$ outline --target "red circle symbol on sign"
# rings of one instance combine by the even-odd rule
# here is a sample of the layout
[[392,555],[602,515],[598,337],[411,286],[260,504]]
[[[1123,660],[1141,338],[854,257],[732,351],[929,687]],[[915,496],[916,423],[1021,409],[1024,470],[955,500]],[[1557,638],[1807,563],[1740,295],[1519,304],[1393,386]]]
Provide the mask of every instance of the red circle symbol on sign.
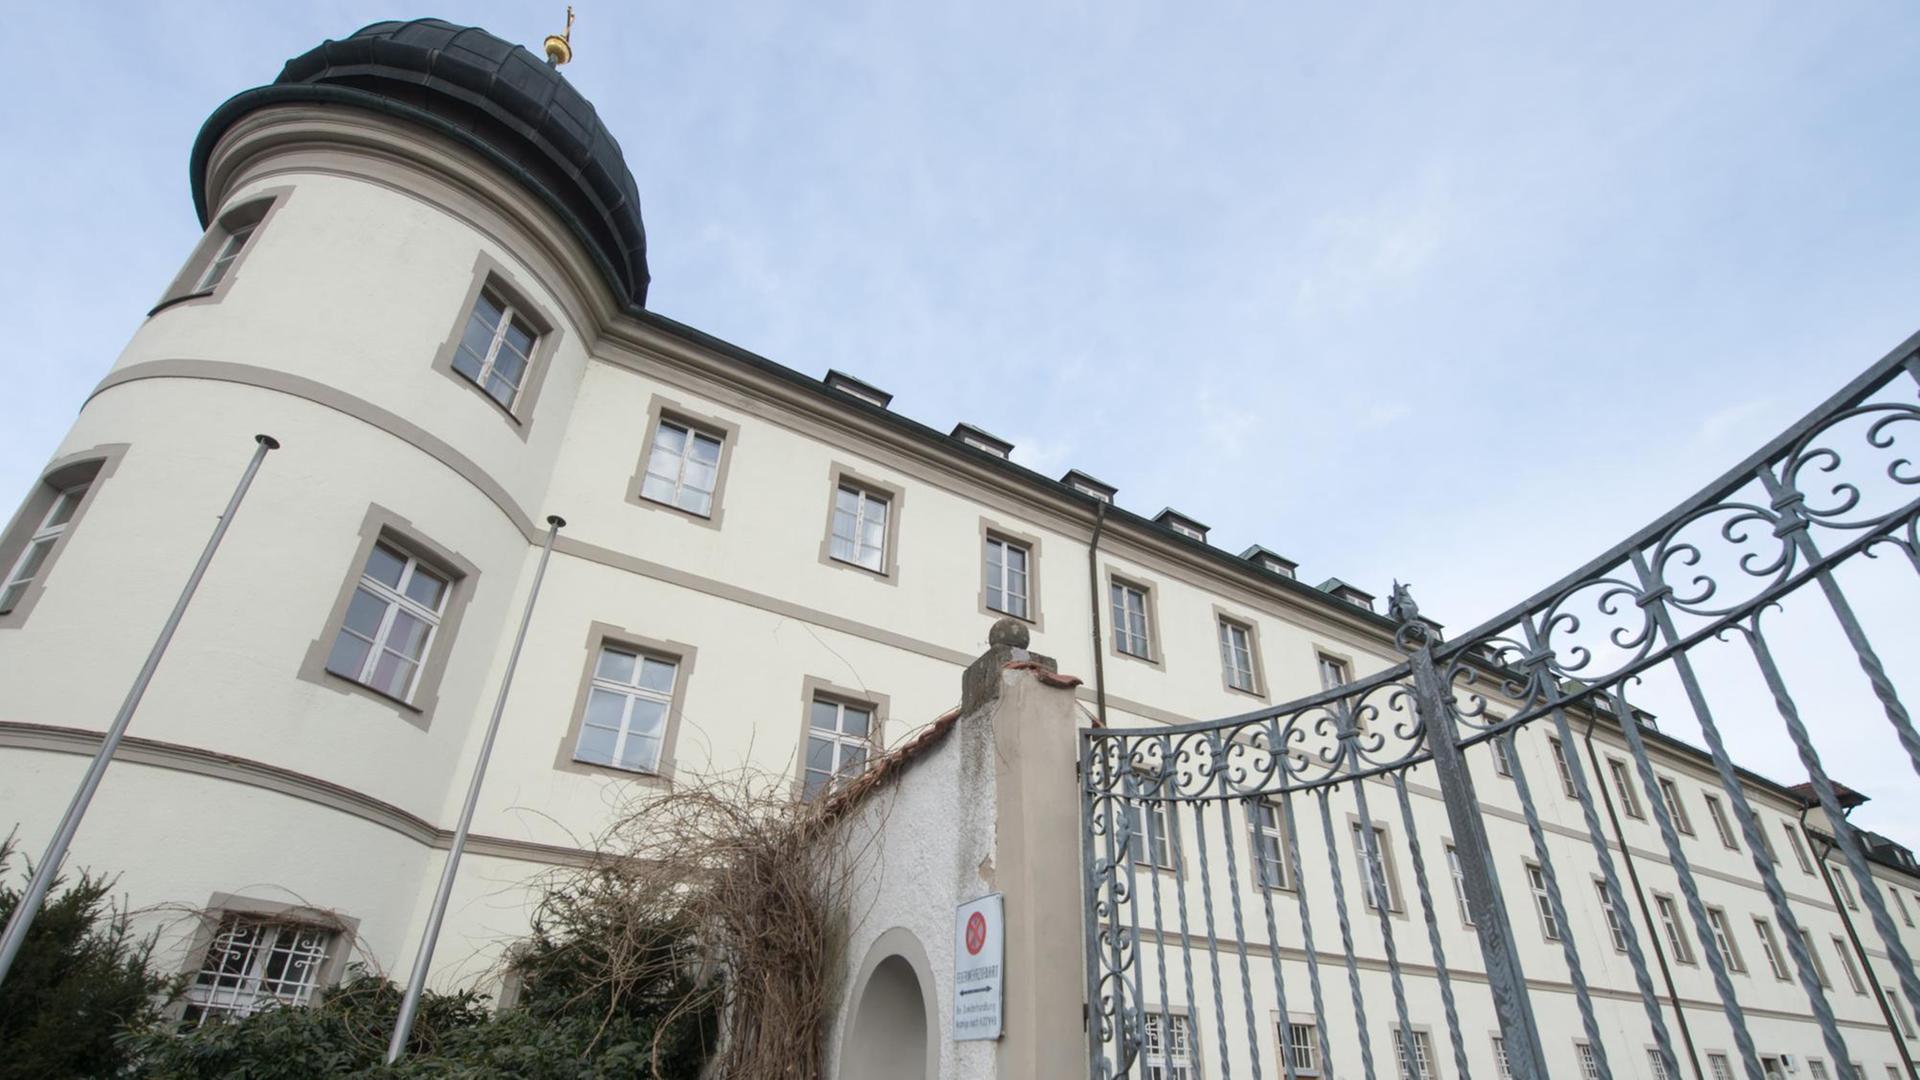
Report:
[[983,914],[976,911],[970,915],[966,928],[965,943],[969,955],[977,955],[983,947],[986,939],[986,921]]

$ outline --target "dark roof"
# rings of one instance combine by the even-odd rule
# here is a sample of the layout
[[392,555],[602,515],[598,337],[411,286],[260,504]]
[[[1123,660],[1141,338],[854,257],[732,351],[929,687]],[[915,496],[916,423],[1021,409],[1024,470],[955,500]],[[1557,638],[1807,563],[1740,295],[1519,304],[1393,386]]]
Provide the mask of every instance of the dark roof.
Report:
[[554,68],[524,48],[477,28],[460,26],[437,19],[378,22],[289,60],[273,85],[242,92],[221,105],[200,129],[191,164],[194,202],[203,225],[210,221],[204,188],[206,168],[217,140],[245,114],[274,105],[296,103],[344,104],[404,117],[448,136],[489,158],[546,201],[583,243],[624,300],[643,307],[650,279],[639,194],[620,147],[589,102]]

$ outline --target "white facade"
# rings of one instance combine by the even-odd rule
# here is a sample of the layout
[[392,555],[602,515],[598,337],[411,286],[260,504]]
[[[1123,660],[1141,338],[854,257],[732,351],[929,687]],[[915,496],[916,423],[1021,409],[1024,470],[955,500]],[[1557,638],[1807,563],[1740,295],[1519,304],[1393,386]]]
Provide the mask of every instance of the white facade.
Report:
[[[350,919],[358,938],[336,949],[392,973],[410,961],[537,559],[546,515],[566,518],[534,615],[433,973],[441,987],[486,979],[502,945],[525,932],[533,884],[597,832],[624,791],[747,764],[800,781],[808,706],[816,693],[872,707],[885,748],[955,705],[961,670],[986,647],[983,547],[989,534],[1018,540],[1029,554],[1032,647],[1088,681],[1079,696],[1092,709],[1097,658],[1113,726],[1226,716],[1317,691],[1324,657],[1361,676],[1400,661],[1383,618],[1130,514],[1107,517],[1098,554],[1100,629],[1091,624],[1088,559],[1096,501],[662,319],[629,311],[573,233],[497,165],[434,132],[354,109],[283,104],[247,114],[219,141],[204,177],[213,217],[266,200],[269,207],[213,294],[162,305],[136,332],[49,461],[110,459],[26,608],[0,618],[0,827],[17,824],[23,851],[39,851],[182,584],[260,431],[279,438],[163,662],[73,849],[69,865],[120,874],[120,887],[157,925],[220,894]],[[430,709],[399,703],[315,667],[337,630],[331,616],[359,573],[370,521],[461,574]],[[577,716],[595,644],[605,634],[678,661],[674,719],[658,776],[575,762]],[[1716,786],[1703,760],[1674,754],[1664,767],[1687,789],[1696,867],[1734,920],[1749,1014],[1778,1019],[1776,1052],[1824,1057],[1797,988],[1770,975],[1751,921],[1768,910],[1742,854],[1722,849],[1699,794]],[[438,365],[486,279],[504,283],[544,328],[514,416]],[[722,472],[710,516],[661,506],[635,494],[662,414],[723,437]],[[1776,834],[1786,883],[1814,928],[1843,1021],[1871,1075],[1900,1059],[1870,998],[1851,992],[1829,936],[1843,932],[1833,905]],[[1575,883],[1570,919],[1608,1001],[1616,1071],[1644,1067],[1644,1021],[1627,967],[1614,965],[1592,890]],[[1557,947],[1541,939],[1517,864],[1501,866],[1551,1045],[1573,1067],[1573,1021]],[[837,481],[851,479],[888,500],[883,574],[833,559],[828,548]],[[1589,865],[1586,832],[1571,801],[1559,805],[1545,740],[1529,731],[1519,749],[1568,868]],[[1107,602],[1112,577],[1145,593],[1150,659],[1116,649]],[[1728,1051],[1700,966],[1675,966],[1703,1050]],[[1222,617],[1248,630],[1255,691],[1232,688],[1219,646]],[[1503,842],[1524,849],[1516,805],[1490,776],[1481,781]],[[1430,883],[1450,911],[1438,805],[1425,797]],[[1666,862],[1650,825],[1627,822],[1654,890]],[[1412,1007],[1433,1031],[1440,1075],[1454,1071],[1429,986]],[[1456,918],[1442,929],[1453,965],[1477,967],[1474,940]],[[1800,810],[1782,791],[1754,788],[1775,831]],[[5,536],[11,553],[40,525],[34,492]],[[1920,910],[1920,879],[1883,867],[1886,888]],[[176,928],[169,956],[193,964],[206,943]],[[1321,880],[1322,844],[1302,843],[1310,892]],[[1403,889],[1413,893],[1403,836],[1390,836]],[[1490,1071],[1491,1042],[1482,1034],[1467,1051]],[[1379,947],[1365,918],[1354,929],[1362,953]],[[1205,1044],[1194,1075],[1217,1075]]]

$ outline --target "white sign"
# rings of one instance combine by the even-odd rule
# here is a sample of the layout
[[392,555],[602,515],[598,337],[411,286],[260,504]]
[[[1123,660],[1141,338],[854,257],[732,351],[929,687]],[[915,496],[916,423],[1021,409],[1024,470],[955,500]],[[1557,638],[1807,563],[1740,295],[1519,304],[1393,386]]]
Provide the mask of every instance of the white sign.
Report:
[[1004,938],[1004,914],[1003,897],[996,893],[959,906],[956,911],[955,934],[955,979],[953,1037],[956,1041],[998,1039],[1002,1033]]

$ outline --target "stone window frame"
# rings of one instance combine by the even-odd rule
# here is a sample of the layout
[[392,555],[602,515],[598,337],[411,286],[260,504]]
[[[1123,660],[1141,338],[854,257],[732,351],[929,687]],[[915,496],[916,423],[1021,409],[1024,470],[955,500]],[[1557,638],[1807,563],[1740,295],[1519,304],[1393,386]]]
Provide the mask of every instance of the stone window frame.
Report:
[[[1712,940],[1708,942],[1720,956],[1724,966],[1730,973],[1745,974],[1748,970],[1744,955],[1741,950],[1727,909],[1722,905],[1704,904],[1709,933]],[[1721,935],[1725,938],[1726,949],[1721,949]]]
[[[697,648],[689,644],[650,637],[610,623],[591,621],[585,641],[585,660],[569,724],[559,744],[554,767],[559,771],[594,776],[607,776],[641,783],[671,787],[675,775],[677,738],[682,723],[687,690],[697,658]],[[670,697],[658,768],[650,771],[578,760],[575,755],[600,651],[608,644],[662,660],[669,660],[676,664],[675,686]]]
[[[1142,841],[1139,847],[1130,854],[1129,861],[1135,869],[1173,876],[1176,880],[1185,881],[1186,852],[1184,846],[1180,844],[1176,832],[1178,825],[1171,803],[1178,801],[1143,796],[1124,805],[1129,811],[1137,805],[1140,809],[1142,826]],[[1155,861],[1152,840],[1152,823],[1156,808],[1160,810],[1166,826],[1166,844],[1160,854],[1165,855],[1166,863]],[[1143,769],[1135,769],[1134,774],[1151,781],[1151,773]]]
[[[1276,1009],[1269,1009],[1269,1018],[1276,1040],[1278,1075],[1282,1077],[1292,1075],[1313,1080],[1329,1075],[1327,1063],[1323,1060],[1319,1040],[1321,1019],[1312,1013],[1298,1012],[1283,1013]],[[1319,1066],[1311,1071],[1300,1070],[1290,1074],[1290,1053],[1291,1029],[1292,1025],[1303,1025],[1314,1029],[1313,1055]]]
[[[1108,625],[1106,637],[1110,655],[1164,670],[1166,665],[1160,630],[1159,586],[1143,576],[1119,569],[1108,563],[1105,567],[1105,588],[1102,603]],[[1112,589],[1117,584],[1136,589],[1144,595],[1149,657],[1142,657],[1119,648],[1118,626],[1112,622]]]
[[[343,975],[358,938],[359,919],[330,910],[216,891],[198,915],[197,923],[185,953],[181,973],[188,982],[204,967],[220,926],[229,915],[256,917],[266,921],[305,925],[328,930],[332,935],[326,960],[316,978],[313,994],[305,1007],[311,1008],[321,1003]],[[183,1016],[188,1003],[183,993],[165,1007],[165,1014],[177,1023]]]
[[[1292,856],[1298,841],[1292,834],[1291,816],[1285,803],[1271,796],[1253,798],[1247,803],[1249,823],[1250,863],[1253,868],[1253,887],[1257,890],[1291,893],[1298,893],[1299,882],[1295,879]],[[1257,817],[1257,808],[1262,805],[1271,806],[1275,812],[1275,824],[1281,846],[1281,868],[1283,881],[1277,884],[1262,880],[1264,860],[1258,845],[1264,840],[1266,831]]]
[[[1404,920],[1408,918],[1408,903],[1398,874],[1397,859],[1393,850],[1393,828],[1389,821],[1377,820],[1372,823],[1382,834],[1379,839],[1382,864],[1391,903],[1386,909],[1392,917]],[[1361,820],[1357,814],[1350,812],[1346,815],[1348,824],[1347,846],[1352,849],[1354,827],[1360,825]],[[1363,912],[1372,912],[1366,906],[1363,879],[1356,876],[1355,898],[1361,900]],[[1366,867],[1356,864],[1356,873],[1363,873]]]
[[[460,623],[476,589],[481,572],[471,561],[430,539],[407,519],[379,504],[370,504],[358,530],[358,541],[320,636],[310,643],[297,672],[297,678],[340,693],[361,696],[389,707],[402,719],[424,731],[429,728]],[[375,544],[383,539],[448,577],[450,594],[444,606],[435,636],[415,683],[412,701],[405,701],[353,679],[328,671],[326,663]]]
[[[629,482],[625,496],[627,502],[645,509],[663,511],[698,525],[717,530],[721,527],[724,510],[724,491],[740,429],[737,424],[692,410],[656,393],[650,400],[646,427],[636,470]],[[641,493],[656,438],[663,419],[717,439],[721,445],[714,483],[711,512],[703,515],[676,505],[644,497]]]
[[[1184,1006],[1170,1003],[1160,1006],[1142,1005],[1142,1042],[1140,1052],[1142,1075],[1145,1075],[1145,1018],[1149,1016],[1157,1018],[1176,1018],[1184,1022],[1187,1030],[1189,1055],[1189,1071],[1196,1077],[1207,1076],[1203,1059],[1204,1041],[1197,1021],[1190,1010]],[[1167,1032],[1162,1032],[1163,1040],[1167,1038]]]
[[[1041,538],[1006,527],[982,515],[979,521],[980,546],[978,558],[981,582],[977,608],[980,614],[996,620],[1003,617],[1017,619],[1030,625],[1036,633],[1044,631],[1044,618],[1040,602],[1040,584]],[[985,552],[987,542],[993,539],[1023,547],[1027,550],[1027,590],[1028,616],[1013,615],[990,607],[987,602],[987,589]]]
[[[1536,914],[1537,925],[1542,934],[1542,940],[1548,943],[1560,943],[1566,936],[1570,929],[1563,925],[1552,908],[1552,887],[1558,883],[1548,881],[1545,867],[1538,859],[1530,856],[1522,859],[1523,870],[1522,878],[1526,883],[1529,898]],[[1539,876],[1540,884],[1538,889],[1533,888],[1534,875]]]
[[[445,341],[440,346],[429,367],[469,390],[508,422],[510,428],[522,442],[528,439],[543,384],[550,370],[559,342],[564,335],[558,321],[547,307],[530,299],[532,294],[503,262],[482,250],[476,254],[471,278]],[[504,406],[490,395],[479,384],[453,368],[453,360],[482,291],[490,287],[504,298],[536,331],[534,347],[512,408]]]
[[811,712],[814,701],[821,698],[870,710],[871,716],[868,735],[869,748],[866,767],[870,769],[885,747],[885,729],[890,717],[891,696],[866,689],[853,689],[836,684],[823,677],[808,675],[802,681],[799,736],[791,785],[792,797],[797,801],[805,801],[806,745],[811,726]]
[[[889,585],[898,585],[899,532],[904,500],[904,489],[902,485],[879,480],[836,460],[830,464],[825,527],[819,551],[820,564],[833,568],[853,571]],[[857,563],[835,558],[832,553],[833,527],[837,494],[843,484],[861,489],[884,498],[888,505],[881,570],[875,570]]]
[[1224,655],[1220,657],[1222,688],[1230,693],[1248,696],[1264,702],[1269,701],[1269,684],[1264,667],[1258,620],[1223,607],[1213,603],[1215,651],[1219,651],[1219,631],[1221,624],[1230,624],[1247,631],[1249,658],[1254,688],[1250,690],[1234,686],[1230,679]]
[[89,486],[27,589],[12,609],[0,616],[0,630],[21,628],[43,594],[57,563],[102,488],[118,468],[131,444],[102,444],[54,459],[42,472],[0,535],[0,580],[9,575],[29,541],[63,491],[83,482]]
[[[271,220],[289,200],[294,190],[293,186],[275,186],[251,192],[237,198],[213,220],[159,300],[148,312],[148,317],[175,306],[217,303],[223,299],[239,276],[251,254],[257,249],[259,237],[266,234]],[[209,288],[197,287],[233,230],[244,225],[251,225],[252,232],[219,281]]]
[[[1695,942],[1689,939],[1687,932],[1686,917],[1679,902],[1673,894],[1657,890],[1650,890],[1653,898],[1653,929],[1672,962],[1692,966],[1700,966],[1700,956]],[[1669,910],[1672,915],[1670,933],[1666,915]],[[1711,942],[1707,942],[1705,947],[1713,947]]]
[[1406,1030],[1414,1037],[1424,1036],[1424,1042],[1428,1052],[1429,1071],[1424,1073],[1418,1070],[1418,1061],[1409,1060],[1405,1069],[1401,1070],[1399,1064],[1401,1030],[1398,1020],[1390,1022],[1390,1037],[1389,1048],[1393,1052],[1396,1063],[1396,1075],[1408,1076],[1412,1080],[1442,1080],[1442,1066],[1439,1045],[1434,1039],[1432,1025],[1422,1023],[1410,1023]]

